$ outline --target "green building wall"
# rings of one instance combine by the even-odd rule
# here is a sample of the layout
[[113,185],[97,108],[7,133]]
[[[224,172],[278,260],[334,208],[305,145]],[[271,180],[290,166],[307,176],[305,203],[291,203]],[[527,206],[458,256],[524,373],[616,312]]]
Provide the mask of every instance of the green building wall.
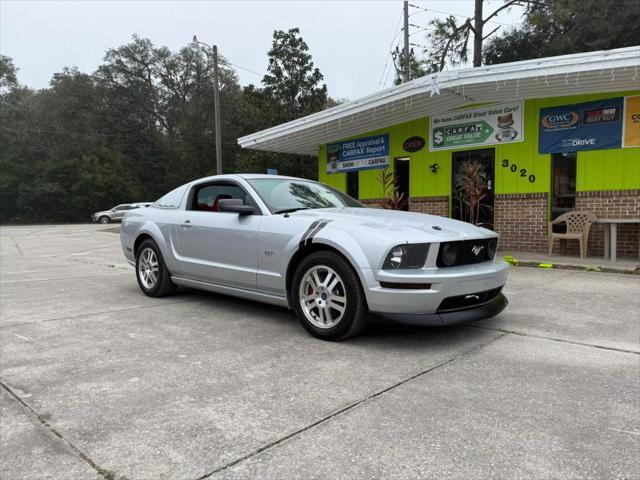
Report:
[[[427,144],[420,152],[408,153],[402,149],[403,141],[412,136],[420,136],[428,140],[429,118],[423,118],[365,133],[356,137],[335,139],[341,141],[382,133],[390,133],[390,170],[393,170],[393,158],[410,156],[410,197],[449,196],[451,192],[451,158],[454,151],[474,150],[480,148],[495,148],[495,194],[545,193],[550,191],[551,177],[551,154],[538,154],[538,121],[540,108],[577,103],[622,96],[639,95],[640,91],[630,91],[605,94],[597,94],[528,100],[524,101],[524,141],[518,143],[433,152],[429,152]],[[577,153],[577,191],[618,190],[640,189],[640,148],[582,151]],[[359,172],[359,199],[373,199],[382,197],[382,189],[378,179],[380,170],[367,170]],[[319,180],[341,190],[346,191],[346,174],[326,174],[326,146],[322,144],[319,148]],[[501,167],[504,159],[517,166],[517,172],[513,173],[510,168]],[[440,166],[436,173],[431,172],[429,166],[436,163]],[[535,175],[535,182],[529,182],[529,175]],[[520,176],[521,169],[526,169],[526,176]]]

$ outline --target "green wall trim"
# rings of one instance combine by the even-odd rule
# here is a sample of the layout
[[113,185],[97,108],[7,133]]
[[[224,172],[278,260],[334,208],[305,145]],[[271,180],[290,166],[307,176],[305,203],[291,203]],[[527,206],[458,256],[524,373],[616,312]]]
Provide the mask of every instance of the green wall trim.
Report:
[[[630,95],[640,95],[640,90],[633,91],[524,100],[524,142],[481,148],[495,148],[495,194],[549,193],[551,185],[551,154],[538,154],[538,126],[539,110],[542,108]],[[393,170],[393,158],[410,156],[410,197],[451,196],[451,158],[453,152],[479,149],[477,147],[429,153],[427,144],[420,152],[408,153],[402,149],[403,141],[412,136],[421,136],[428,142],[429,117],[425,117],[353,137],[335,140],[347,140],[382,133],[390,133],[390,169]],[[640,189],[640,148],[585,151],[577,152],[576,191],[625,190]],[[359,197],[364,200],[382,197],[382,188],[378,179],[380,170],[368,170],[359,172]],[[346,174],[326,174],[326,145],[320,145],[318,153],[319,180],[341,190],[346,191]],[[508,169],[501,166],[504,159],[517,166],[517,174]],[[432,173],[428,167],[436,162],[439,166],[437,173]],[[535,174],[535,182],[530,182],[528,177]],[[522,169],[526,170],[526,177],[519,176]]]

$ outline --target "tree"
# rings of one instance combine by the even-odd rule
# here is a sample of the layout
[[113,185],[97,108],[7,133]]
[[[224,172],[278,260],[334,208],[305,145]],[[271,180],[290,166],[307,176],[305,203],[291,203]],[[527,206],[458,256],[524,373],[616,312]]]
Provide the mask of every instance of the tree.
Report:
[[469,42],[473,41],[473,66],[478,67],[482,65],[482,50],[484,41],[496,32],[499,26],[486,33],[486,27],[499,13],[513,7],[524,7],[526,11],[547,0],[505,0],[503,4],[491,11],[488,15],[484,17],[484,4],[489,0],[475,0],[473,17],[466,18],[464,21],[460,22],[457,17],[452,15],[443,20],[436,19],[429,24],[434,30],[427,35],[428,39],[431,43],[431,49],[426,62],[427,63],[426,72],[433,72],[442,71],[448,63],[455,65],[466,62],[468,58],[467,50]]
[[274,31],[272,47],[268,53],[269,61],[268,72],[264,77],[262,81],[266,93],[274,98],[280,104],[283,121],[289,121],[317,111],[323,109],[327,102],[327,88],[325,84],[321,84],[323,76],[318,68],[314,68],[314,64],[307,45],[300,35],[299,28],[293,28],[286,31]]
[[18,86],[17,77],[17,70],[15,67],[11,58],[4,55],[0,55],[0,95],[3,95],[7,93]]
[[32,133],[26,132],[24,127],[29,116],[34,95],[32,90],[19,86],[17,78],[17,71],[11,58],[4,56],[0,56],[0,144],[3,148],[0,148],[0,219],[4,222],[15,218],[18,204],[16,193],[23,178],[28,178],[32,172],[25,160],[25,153],[33,148]]
[[[110,129],[119,131],[123,138],[130,139],[131,174],[138,182],[152,186],[155,196],[190,179],[215,173],[215,154],[213,102],[213,75],[209,57],[190,48],[183,48],[175,53],[164,47],[155,47],[150,40],[134,36],[132,43],[108,51],[96,75],[105,92]],[[232,171],[235,156],[239,148],[235,142],[238,132],[236,107],[241,91],[235,74],[222,57],[220,72],[220,92],[224,161],[227,168]]]
[[[148,39],[134,36],[129,43],[107,51],[101,65],[92,74],[66,68],[54,75],[48,87],[35,91],[20,85],[13,59],[0,55],[0,215],[2,223],[87,221],[90,214],[118,203],[155,200],[171,189],[195,178],[213,174],[215,170],[213,75],[209,51],[187,47],[174,51],[155,45]],[[297,29],[275,33],[263,89],[252,86],[241,88],[234,71],[224,58],[220,58],[220,90],[223,161],[227,171],[264,171],[268,167],[277,167],[281,173],[314,178],[317,174],[317,163],[309,158],[239,149],[238,137],[317,111],[336,102],[328,98],[319,70],[313,66],[309,52]]]
[[485,63],[493,64],[573,53],[618,48],[637,45],[640,34],[640,3],[636,0],[619,0],[615,2],[607,2],[599,0],[547,0],[543,3],[537,4],[527,12],[522,26],[511,30],[501,36],[493,38],[488,44],[484,54]]
[[[268,53],[269,61],[268,70],[262,81],[263,89],[250,85],[243,90],[242,110],[246,119],[246,133],[250,133],[284,123],[321,110],[336,102],[328,97],[326,84],[322,84],[323,76],[319,69],[315,67],[307,45],[300,35],[299,28],[293,28],[287,31],[274,30],[272,46]],[[279,173],[313,179],[317,177],[317,164],[309,158],[299,156],[247,150],[239,153],[237,163],[238,171],[255,172],[264,172],[270,167],[278,169]]]
[[406,59],[403,53],[397,45],[395,50],[391,52],[393,62],[396,74],[394,81],[395,86],[403,83],[403,75],[405,70],[408,69],[410,73],[408,78],[417,78],[425,75],[426,72],[424,68],[423,62],[418,59],[415,54],[414,49],[410,49],[408,57]]

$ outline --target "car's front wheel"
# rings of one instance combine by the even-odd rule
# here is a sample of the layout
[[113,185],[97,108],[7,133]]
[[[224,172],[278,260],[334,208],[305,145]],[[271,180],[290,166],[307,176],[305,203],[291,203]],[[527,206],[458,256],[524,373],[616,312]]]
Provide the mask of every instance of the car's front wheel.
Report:
[[339,255],[328,251],[320,251],[307,256],[297,267],[292,284],[292,298],[296,314],[303,327],[315,337],[327,340],[342,340],[361,332],[366,327],[366,302],[356,273],[348,262]]
[[101,216],[99,219],[99,223],[102,224],[106,224],[110,223],[110,218],[107,216]]
[[158,297],[166,295],[174,291],[176,287],[171,280],[170,275],[160,251],[157,245],[153,240],[147,239],[139,246],[136,256],[136,276],[139,285],[144,294],[153,297]]

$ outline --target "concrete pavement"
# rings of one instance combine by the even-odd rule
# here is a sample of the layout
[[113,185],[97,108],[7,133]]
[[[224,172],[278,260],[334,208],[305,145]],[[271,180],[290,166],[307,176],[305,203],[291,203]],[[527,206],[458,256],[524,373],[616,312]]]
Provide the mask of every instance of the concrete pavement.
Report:
[[455,328],[433,329],[374,324],[360,337],[338,344],[322,342],[309,337],[287,310],[207,293],[184,290],[162,300],[143,297],[119,247],[119,236],[99,225],[8,227],[0,229],[0,372],[1,388],[0,479],[60,478],[182,479],[215,478],[640,478],[640,290],[639,276],[514,268],[505,291],[512,304],[495,319]]

